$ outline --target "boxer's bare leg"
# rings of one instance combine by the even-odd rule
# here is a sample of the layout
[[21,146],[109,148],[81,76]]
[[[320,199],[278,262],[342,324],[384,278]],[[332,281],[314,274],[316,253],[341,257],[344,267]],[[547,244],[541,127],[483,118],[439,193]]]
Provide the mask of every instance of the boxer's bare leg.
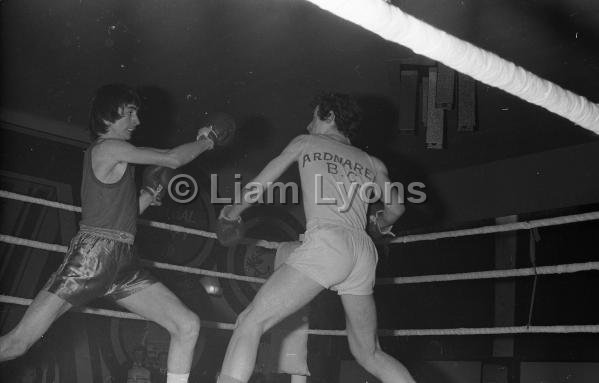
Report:
[[138,314],[149,320],[153,321],[165,328],[170,333],[170,343],[167,366],[168,373],[185,374],[190,372],[195,347],[200,328],[200,321],[197,315],[190,310],[167,288],[161,283],[155,283],[132,295],[117,301],[117,303],[134,313]]
[[274,273],[262,287],[252,302],[238,318],[236,328],[229,343],[218,382],[248,382],[254,368],[259,341],[262,334],[277,323],[309,302],[319,293],[323,290],[323,287],[312,279],[290,266],[285,264],[278,269]]
[[415,383],[407,369],[398,361],[381,350],[376,332],[377,328],[377,321],[375,303],[372,295],[341,295],[342,301],[346,316],[346,328],[348,335],[348,340],[351,352],[358,362],[369,372],[375,376],[384,383]]
[[4,336],[0,337],[0,361],[4,361],[13,359],[22,355],[38,340],[42,337],[54,321],[73,306],[58,296],[45,290],[41,290],[27,309],[23,317],[14,329]]

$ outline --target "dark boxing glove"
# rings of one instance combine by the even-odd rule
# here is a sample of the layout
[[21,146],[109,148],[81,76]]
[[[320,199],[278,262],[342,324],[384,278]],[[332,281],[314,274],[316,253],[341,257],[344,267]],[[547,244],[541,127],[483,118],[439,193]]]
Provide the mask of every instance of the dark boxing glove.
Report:
[[151,165],[144,170],[142,181],[142,190],[145,190],[155,197],[153,199],[160,201],[166,192],[170,181],[174,174],[174,170],[167,167]]
[[208,124],[209,130],[206,135],[207,138],[213,141],[216,146],[227,146],[233,142],[236,132],[236,124],[233,117],[224,113],[219,113],[214,115],[209,119]]
[[231,205],[226,205],[221,211],[217,222],[216,233],[218,241],[225,247],[229,247],[237,245],[245,235],[245,226],[240,216],[234,219],[228,217],[227,214],[233,206]]

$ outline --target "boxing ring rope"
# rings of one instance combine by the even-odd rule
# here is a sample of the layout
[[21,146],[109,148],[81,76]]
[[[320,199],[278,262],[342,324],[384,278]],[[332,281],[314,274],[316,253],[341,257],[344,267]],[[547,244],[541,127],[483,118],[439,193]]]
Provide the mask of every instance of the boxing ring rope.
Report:
[[[464,273],[389,278],[377,278],[377,285],[392,285],[482,279],[519,277],[534,275],[563,274],[595,270],[599,270],[599,262],[579,263],[516,269],[484,271]],[[599,333],[599,325],[558,326],[524,326],[477,328],[387,330],[379,330],[379,336],[426,336],[449,335],[486,335],[540,333]],[[426,235],[415,235],[395,238],[397,243],[402,243],[443,238],[519,230],[599,219],[599,212],[590,213],[525,222],[430,234]],[[146,260],[141,260],[145,265],[156,268],[231,279],[256,283],[264,283],[266,279],[245,276]],[[66,253],[66,246],[47,243],[0,234],[0,241],[9,244],[25,246],[60,253]],[[77,212],[81,211],[80,207],[60,203],[0,190],[0,197]],[[144,320],[144,318],[131,313],[119,311],[84,307],[74,310],[82,313],[128,319]],[[163,223],[143,220],[142,223],[157,228],[185,232],[189,234],[215,238],[213,233]],[[0,295],[0,303],[23,305],[27,306],[31,303],[30,299]],[[310,329],[308,333],[314,335],[346,336],[345,330],[322,330]],[[235,324],[206,321],[202,321],[207,328],[232,330]],[[257,246],[261,246],[263,242],[270,248],[277,249],[281,243],[262,241],[249,241]]]
[[[146,260],[141,259],[143,264],[154,268],[175,271],[184,272],[198,275],[202,275],[225,278],[249,282],[260,283],[264,283],[267,279],[246,276],[229,273],[225,273],[202,269],[165,263]],[[9,244],[26,246],[38,249],[61,253],[67,253],[67,246],[52,244],[0,234],[0,241]]]
[[442,63],[483,83],[498,88],[533,104],[540,106],[599,135],[599,105],[592,102],[534,74],[496,55],[457,38],[409,15],[385,0],[306,0],[321,8],[377,34],[383,38],[406,47],[417,53]]
[[[146,320],[146,319],[136,314],[115,310],[102,309],[94,308],[84,307],[82,308],[74,308],[70,311],[94,315],[123,319]],[[29,306],[33,299],[20,298],[0,294],[0,303],[4,303],[25,306]],[[202,326],[207,328],[227,330],[234,330],[234,324],[233,324],[202,320]]]
[[[450,274],[388,278],[377,278],[377,285],[424,283],[482,279],[519,277],[540,274],[546,275],[551,274],[573,273],[582,271],[599,270],[599,262],[589,262],[571,264],[504,270],[497,270]],[[394,238],[390,243],[404,243],[429,240],[520,230],[594,220],[599,219],[599,212],[593,212],[574,215],[497,225],[485,226],[476,228],[398,237]],[[201,269],[184,266],[146,260],[142,260],[145,265],[159,269],[170,270],[257,283],[263,283],[266,279]],[[82,211],[80,207],[60,203],[10,192],[0,189],[0,197],[78,212]],[[22,245],[49,251],[66,253],[68,247],[60,245],[52,244],[0,234],[0,241],[11,244]],[[215,234],[210,232],[157,222],[144,220],[139,221],[149,226],[167,230],[178,231],[210,238],[216,238]],[[258,246],[276,249],[281,243],[262,241],[246,241],[246,243],[253,243]]]
[[385,278],[376,278],[376,284],[379,285],[428,283],[435,282],[443,282],[469,280],[510,278],[517,277],[558,274],[566,274],[586,271],[599,270],[599,262],[587,262],[585,263],[564,264],[549,266],[545,266],[526,268],[498,270],[485,271],[462,273],[430,275],[405,277]]
[[[81,207],[57,202],[11,192],[4,190],[0,190],[0,197],[3,198],[36,204],[80,213],[81,211]],[[209,238],[216,239],[216,234],[214,233],[186,227],[141,219],[139,219],[138,222],[147,226],[189,234],[201,236]],[[251,242],[258,246],[271,249],[277,249],[279,245],[278,243],[261,240]]]
[[[445,336],[478,335],[526,334],[537,333],[551,333],[555,334],[578,333],[595,333],[599,332],[599,325],[558,326],[522,326],[500,327],[478,328],[463,328],[441,329],[423,329],[387,330],[377,330],[379,336]],[[341,336],[347,335],[346,330],[308,330],[307,334],[318,335]]]
[[[511,231],[522,230],[528,230],[534,228],[576,223],[594,220],[599,220],[599,212],[586,213],[550,218],[496,225],[484,226],[475,228],[414,235],[410,235],[395,237],[386,243],[403,243],[450,238],[483,234],[488,234]],[[33,203],[45,206],[58,208],[76,212],[80,212],[82,208],[75,206],[61,203],[11,192],[4,190],[0,190],[0,198],[5,198],[25,202]],[[216,235],[213,233],[187,227],[140,219],[139,222],[145,225],[162,229],[181,232],[215,239]],[[247,240],[243,243],[250,243],[262,247],[272,249],[277,249],[281,243],[261,240]]]
[[[599,262],[588,262],[582,263],[565,264],[527,268],[483,271],[462,273],[386,278],[376,278],[377,285],[392,285],[443,282],[466,280],[485,279],[494,279],[531,276],[536,275],[567,274],[585,271],[599,270]],[[245,276],[231,273],[226,273],[196,268],[146,260],[141,260],[144,265],[154,268],[189,273],[199,275],[203,275],[256,283],[263,283],[267,280],[263,278]],[[9,244],[25,246],[55,252],[67,253],[67,247],[61,245],[51,244],[0,234],[0,241]]]
[[504,224],[484,226],[476,228],[449,231],[414,235],[409,235],[393,238],[387,243],[404,243],[433,240],[445,238],[454,238],[458,237],[485,234],[522,230],[529,230],[535,228],[559,225],[595,220],[599,219],[599,212],[592,212],[558,217],[519,222]]
[[[520,326],[506,327],[472,328],[434,329],[378,330],[379,336],[425,336],[486,335],[509,334],[552,333],[558,334],[571,333],[599,333],[599,325],[584,325],[562,326],[558,325],[556,326]],[[145,318],[132,313],[125,312],[114,310],[90,308],[75,308],[72,311],[88,314],[122,319],[145,320]],[[0,295],[0,303],[5,303],[26,306],[30,305],[33,300],[29,299]],[[336,336],[347,336],[346,330],[328,330],[308,329],[307,333],[313,335]],[[202,326],[215,329],[230,330],[234,330],[234,324],[201,320]]]

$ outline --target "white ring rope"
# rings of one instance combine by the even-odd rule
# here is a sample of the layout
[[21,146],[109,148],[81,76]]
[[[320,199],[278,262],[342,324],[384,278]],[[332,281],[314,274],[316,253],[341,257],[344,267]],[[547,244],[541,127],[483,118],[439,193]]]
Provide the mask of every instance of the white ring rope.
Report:
[[[439,282],[463,280],[513,277],[546,274],[553,274],[572,273],[582,271],[599,270],[599,262],[569,264],[531,268],[437,275],[390,278],[380,278],[376,280],[379,285]],[[380,336],[430,336],[453,335],[485,335],[539,333],[599,333],[599,325],[581,325],[577,326],[527,326],[479,328],[429,329],[387,330],[378,330]],[[240,280],[257,283],[263,283],[265,279],[218,272],[207,270],[158,262],[143,260],[144,264],[157,268],[197,274]],[[60,245],[52,244],[0,234],[0,242],[17,245],[21,245],[54,252],[66,253],[68,247]],[[559,217],[554,219],[525,222],[518,228],[505,229],[500,231],[514,230],[582,221],[597,218],[592,213],[575,216]],[[26,196],[0,190],[0,197],[9,198],[74,211],[81,211],[78,207]],[[145,320],[144,318],[132,313],[119,311],[84,307],[74,309],[82,313],[126,319]],[[32,300],[23,298],[0,295],[0,303],[14,304],[27,306],[31,304]],[[179,226],[146,221],[155,227],[176,231],[182,229],[191,234],[203,235],[194,230]],[[348,334],[345,330],[324,330],[310,329],[308,333],[314,335],[344,336]],[[209,321],[201,321],[204,326],[210,328],[228,330],[234,329],[234,324]],[[459,235],[472,235],[464,233],[469,230],[479,230],[476,234],[487,233],[498,227],[483,227],[485,228],[462,230]],[[281,244],[272,242],[273,249]],[[445,232],[450,233],[454,236],[456,232]],[[545,221],[541,225],[538,221]],[[413,238],[405,241],[411,242]]]
[[79,213],[81,212],[81,207],[76,206],[48,200],[40,198],[33,197],[4,190],[0,190],[0,197],[19,201],[23,202],[27,202],[40,205],[56,208]]
[[[505,327],[483,328],[464,328],[442,329],[416,329],[394,330],[378,330],[379,336],[431,336],[454,335],[484,335],[507,334],[548,333],[599,333],[599,325],[558,326],[525,326]],[[113,310],[101,309],[84,307],[72,309],[75,311],[93,315],[97,315],[122,319],[145,320],[145,318],[132,313]],[[0,295],[0,303],[5,303],[26,306],[30,305],[33,300],[5,295]],[[227,330],[233,330],[235,325],[231,323],[225,323],[201,320],[202,326],[209,328]],[[346,330],[327,330],[311,329],[307,330],[308,334],[314,335],[347,336]]]
[[[462,328],[440,329],[414,329],[392,330],[377,330],[379,336],[439,336],[486,335],[513,334],[548,333],[560,334],[573,333],[595,333],[599,332],[599,325],[580,325],[570,326],[555,325],[551,326],[523,326],[501,327],[477,328]],[[348,335],[345,330],[308,330],[308,334],[319,335],[342,336]]]
[[391,239],[388,243],[403,243],[432,240],[447,238],[454,238],[459,237],[512,231],[523,230],[529,230],[535,228],[559,225],[589,221],[599,219],[599,212],[591,212],[565,216],[512,223],[486,226],[475,228],[424,234],[402,236]]
[[321,8],[377,34],[385,39],[407,47],[417,53],[437,61],[486,84],[499,88],[528,102],[538,105],[595,133],[599,133],[599,106],[582,97],[564,89],[494,54],[472,45],[411,16],[384,0],[307,0]]
[[[204,275],[257,283],[264,283],[266,280],[262,278],[252,277],[229,273],[225,273],[202,269],[164,263],[146,260],[142,260],[143,264],[159,269],[171,270],[183,272],[200,275]],[[66,246],[45,243],[43,242],[20,238],[8,235],[0,234],[0,242],[16,245],[20,245],[55,252],[66,253],[68,249]]]
[[219,272],[190,267],[158,262],[143,260],[143,263],[149,266],[159,269],[170,270],[194,274],[218,277],[256,283],[265,283],[266,279],[257,277],[253,277],[228,273]]
[[138,219],[138,222],[149,227],[153,227],[176,232],[180,232],[204,237],[214,239],[218,238],[215,233],[205,231],[186,227],[178,225],[169,224],[153,221],[142,219]]
[[[424,234],[402,236],[394,238],[387,243],[404,243],[457,237],[520,230],[526,230],[539,227],[543,227],[596,220],[599,220],[599,212],[591,212],[566,216],[534,220],[530,221],[487,226],[476,228]],[[32,197],[3,190],[0,190],[0,197],[24,202],[28,202],[50,207],[53,207],[78,212],[82,211],[80,207]],[[152,227],[211,238],[216,238],[216,235],[213,233],[187,227],[140,219],[139,222]],[[261,240],[248,240],[243,243],[250,243],[256,246],[272,249],[276,249],[282,244],[279,242],[272,242]]]
[[[146,320],[145,318],[133,313],[114,310],[103,309],[84,307],[80,308],[72,308],[73,311],[89,314],[123,319]],[[14,304],[16,305],[29,306],[33,299],[29,299],[4,295],[0,293],[0,303]],[[229,330],[234,329],[234,324],[215,322],[202,320],[201,325],[209,328]]]
[[599,270],[599,262],[588,262],[584,263],[563,264],[551,266],[545,266],[529,268],[483,271],[451,274],[429,275],[405,277],[387,278],[376,278],[376,285],[429,283],[432,282],[444,282],[466,280],[493,279],[519,277],[538,275],[565,274],[586,271],[594,271]]
[[[491,279],[529,276],[537,274],[541,275],[575,273],[577,272],[599,270],[599,262],[589,262],[583,263],[565,264],[532,268],[510,269],[450,274],[430,275],[405,277],[387,278],[377,278],[376,285],[391,285],[456,281],[462,280]],[[200,275],[204,275],[257,283],[264,283],[267,279],[213,271],[146,260],[141,260],[144,264],[155,268],[183,272]],[[49,251],[66,253],[68,247],[59,245],[51,244],[0,234],[0,242],[31,247]]]
[[[4,190],[0,190],[0,197],[19,201],[32,203],[45,206],[52,207],[75,212],[81,212],[81,207],[24,195]],[[145,225],[161,229],[201,236],[209,238],[216,239],[216,234],[211,232],[190,228],[178,225],[169,224],[141,219],[137,221]],[[261,240],[255,240],[247,239],[242,242],[248,244],[254,244],[263,248],[276,249],[280,246],[280,243]]]

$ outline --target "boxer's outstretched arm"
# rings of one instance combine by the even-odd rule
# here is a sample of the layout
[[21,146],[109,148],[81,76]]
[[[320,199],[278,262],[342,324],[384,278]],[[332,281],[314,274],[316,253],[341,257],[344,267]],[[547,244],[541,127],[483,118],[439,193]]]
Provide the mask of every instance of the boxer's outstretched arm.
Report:
[[236,219],[246,209],[251,206],[245,197],[255,187],[259,187],[261,192],[264,193],[272,182],[276,181],[293,163],[297,161],[305,143],[307,135],[300,135],[292,140],[280,154],[269,162],[261,172],[250,182],[246,185],[241,204],[236,204],[228,213],[228,218]]
[[139,148],[123,140],[107,140],[98,148],[100,157],[109,159],[116,163],[123,162],[134,164],[140,164],[164,166],[175,169],[188,163],[205,151],[212,149],[213,145],[212,141],[208,139],[202,139],[181,145],[169,150],[146,148]]

